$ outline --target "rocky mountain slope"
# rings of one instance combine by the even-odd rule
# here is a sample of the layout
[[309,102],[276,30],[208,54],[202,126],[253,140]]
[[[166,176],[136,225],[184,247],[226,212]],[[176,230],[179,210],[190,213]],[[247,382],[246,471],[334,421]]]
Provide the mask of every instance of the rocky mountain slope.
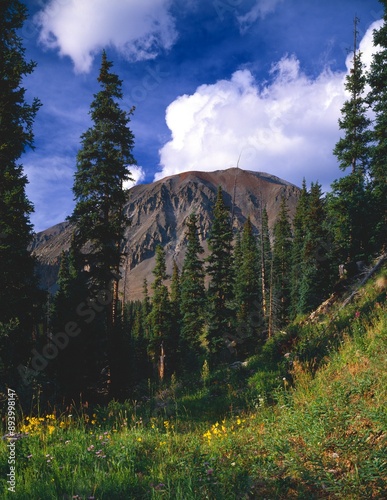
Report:
[[[287,200],[290,216],[293,215],[300,191],[298,187],[269,174],[233,169],[211,172],[187,172],[175,175],[150,184],[137,185],[130,190],[130,198],[125,210],[132,221],[125,233],[125,250],[127,257],[122,269],[121,292],[124,301],[141,299],[144,277],[151,283],[153,279],[152,272],[155,262],[155,247],[160,244],[165,248],[167,269],[170,273],[174,259],[181,269],[185,252],[185,221],[193,211],[199,216],[201,241],[206,255],[208,250],[207,241],[211,225],[212,211],[218,187],[222,187],[226,204],[232,209],[234,227],[241,227],[249,215],[253,225],[259,232],[262,207],[266,206],[269,220],[269,228],[273,226],[278,213],[282,197]],[[36,235],[31,247],[38,260],[42,288],[53,290],[59,266],[61,251],[69,248],[73,227],[65,222],[56,225]]]

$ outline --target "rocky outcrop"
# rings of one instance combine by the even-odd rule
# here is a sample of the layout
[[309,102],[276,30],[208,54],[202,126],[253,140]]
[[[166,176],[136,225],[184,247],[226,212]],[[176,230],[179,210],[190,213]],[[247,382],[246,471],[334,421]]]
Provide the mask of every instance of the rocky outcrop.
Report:
[[[269,227],[272,227],[278,214],[282,196],[287,200],[290,215],[293,216],[300,190],[296,186],[269,174],[233,169],[211,172],[187,172],[175,175],[153,183],[135,186],[130,191],[130,198],[125,210],[131,221],[125,232],[124,250],[127,256],[122,269],[121,293],[124,300],[133,300],[141,298],[144,277],[151,283],[153,279],[154,258],[156,245],[160,244],[165,248],[168,273],[172,271],[173,259],[181,267],[184,259],[185,251],[185,221],[193,211],[199,216],[200,226],[200,238],[206,254],[208,250],[207,241],[211,225],[213,207],[218,187],[222,187],[225,200],[233,214],[233,223],[236,228],[241,227],[249,215],[257,232],[259,231],[262,207],[266,206],[269,220]],[[38,260],[42,287],[53,290],[55,283],[61,252],[69,248],[73,229],[69,223],[61,223],[36,235],[31,247]]]

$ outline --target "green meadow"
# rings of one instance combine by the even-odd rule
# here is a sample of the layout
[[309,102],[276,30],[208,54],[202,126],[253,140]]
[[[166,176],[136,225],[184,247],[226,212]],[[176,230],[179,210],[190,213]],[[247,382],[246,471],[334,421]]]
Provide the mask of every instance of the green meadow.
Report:
[[339,304],[313,324],[302,319],[270,340],[262,353],[235,370],[227,365],[211,374],[205,366],[199,380],[172,380],[168,387],[149,386],[149,397],[142,401],[112,402],[106,407],[89,407],[86,401],[79,408],[53,409],[48,413],[39,412],[38,405],[28,415],[18,414],[18,431],[21,435],[16,442],[16,467],[15,492],[9,492],[6,480],[9,471],[7,439],[3,439],[0,446],[2,498],[25,499],[220,499],[382,499],[387,497],[387,359],[386,270],[359,290],[354,301],[345,307]]

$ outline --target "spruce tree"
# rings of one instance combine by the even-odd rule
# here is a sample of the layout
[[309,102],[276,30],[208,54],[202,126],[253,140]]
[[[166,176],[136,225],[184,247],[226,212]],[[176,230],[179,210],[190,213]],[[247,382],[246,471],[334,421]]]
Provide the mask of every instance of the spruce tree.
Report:
[[273,328],[281,328],[287,323],[290,313],[291,272],[292,238],[292,233],[289,218],[289,213],[285,197],[283,197],[281,203],[280,209],[273,231],[274,235],[273,252],[272,285],[272,309],[271,311]]
[[362,61],[362,55],[357,48],[357,18],[355,18],[353,67],[346,79],[345,89],[350,94],[350,98],[345,103],[341,111],[342,116],[339,120],[339,127],[345,133],[335,146],[334,152],[339,162],[339,166],[342,171],[350,169],[349,173],[344,177],[333,182],[331,195],[329,195],[330,217],[335,246],[338,250],[337,259],[342,262],[364,258],[368,251],[368,246],[370,238],[369,227],[370,210],[367,183],[367,178],[369,170],[371,134],[370,127],[371,121],[367,114],[368,108],[365,94],[366,78]]
[[148,318],[149,323],[150,335],[148,350],[150,356],[154,367],[158,374],[159,379],[162,380],[166,373],[166,365],[170,373],[174,366],[174,353],[175,347],[171,342],[171,307],[168,289],[165,283],[167,277],[165,259],[165,253],[162,245],[156,246],[156,262],[153,274],[155,278],[152,284],[153,295],[151,303],[151,311]]
[[176,367],[177,355],[181,332],[182,315],[181,312],[181,278],[178,266],[174,259],[173,264],[170,292],[171,318],[171,324],[170,341],[173,352],[173,367],[170,363],[169,369],[173,372]]
[[143,285],[143,298],[141,310],[142,310],[142,314],[144,319],[143,328],[144,336],[148,338],[149,338],[149,326],[147,322],[147,319],[151,310],[151,303],[149,295],[148,287],[148,283],[146,278],[144,278]]
[[76,224],[75,245],[80,248],[87,243],[92,247],[85,254],[89,269],[90,281],[98,290],[105,288],[113,291],[112,282],[118,281],[121,258],[121,245],[125,228],[128,223],[128,218],[122,211],[128,199],[128,193],[123,187],[124,182],[130,179],[129,165],[136,163],[132,155],[134,137],[128,125],[134,108],[128,112],[121,110],[117,101],[123,100],[122,82],[117,75],[111,72],[112,63],[107,60],[106,52],[102,53],[102,62],[98,79],[101,89],[94,97],[90,112],[93,124],[81,137],[81,148],[77,156],[77,167],[73,188],[76,205],[70,220]]
[[133,362],[132,369],[132,380],[137,381],[151,377],[152,373],[152,367],[149,361],[148,350],[150,339],[151,338],[150,333],[149,316],[151,309],[151,305],[148,290],[147,280],[144,278],[143,289],[143,299],[140,306],[136,308],[133,327],[132,325],[132,347],[131,358]]
[[332,283],[331,253],[330,234],[327,228],[327,218],[326,201],[322,194],[321,185],[318,183],[312,183],[310,191],[308,194],[308,205],[306,213],[304,231],[304,240],[301,253],[302,272],[299,280],[298,295],[297,312],[302,314],[314,309],[326,299],[330,291]]
[[266,329],[268,328],[269,324],[270,290],[270,280],[272,257],[269,226],[268,223],[268,216],[266,207],[261,208],[261,217],[259,241],[260,247],[260,261],[261,263],[260,268],[261,286],[262,308],[263,323]]
[[301,192],[297,204],[295,214],[293,221],[293,239],[292,252],[291,293],[291,316],[294,317],[300,312],[299,306],[300,302],[300,285],[303,274],[305,271],[304,264],[304,250],[307,227],[307,222],[309,203],[309,194],[306,185],[305,179],[303,179]]
[[9,0],[0,4],[0,186],[0,273],[2,282],[0,289],[0,333],[3,337],[2,346],[4,350],[3,361],[9,369],[16,368],[21,361],[25,362],[30,353],[34,318],[34,304],[38,300],[37,285],[34,275],[34,262],[28,250],[28,246],[32,237],[32,226],[30,220],[33,207],[26,195],[27,179],[19,162],[21,156],[28,148],[32,148],[34,138],[32,129],[35,116],[40,106],[39,99],[34,99],[30,105],[25,98],[26,91],[23,85],[23,78],[32,73],[36,64],[25,60],[25,50],[19,33],[27,18],[27,8],[17,0]]
[[249,217],[243,227],[240,243],[239,257],[235,259],[237,263],[235,266],[235,301],[237,306],[236,317],[236,325],[237,339],[243,344],[237,351],[243,350],[245,354],[255,345],[257,345],[257,335],[262,325],[262,310],[260,258],[257,239],[253,232],[253,226]]
[[379,29],[374,31],[373,39],[374,45],[378,50],[373,52],[373,57],[368,78],[368,82],[371,88],[368,98],[375,116],[374,126],[372,138],[373,144],[370,167],[372,212],[371,222],[373,231],[372,237],[374,250],[379,251],[382,247],[386,248],[387,238],[387,172],[386,168],[387,148],[387,90],[386,86],[387,72],[387,0],[380,0],[384,7],[383,25]]
[[232,335],[233,309],[232,311],[233,285],[233,266],[232,243],[233,237],[230,213],[224,202],[222,188],[219,187],[213,213],[214,217],[210,235],[208,241],[210,254],[207,260],[207,272],[210,278],[208,293],[209,309],[208,342],[209,352],[214,361],[217,359],[222,349],[227,345],[227,341]]
[[198,233],[198,216],[195,214],[191,214],[186,222],[187,229],[186,234],[187,247],[183,267],[181,279],[181,307],[182,319],[180,345],[180,352],[183,359],[183,369],[191,369],[197,367],[197,362],[202,352],[201,346],[205,323],[205,297],[204,278],[205,274],[202,260],[200,258],[204,251],[200,243]]
[[103,312],[105,317],[109,363],[111,376],[111,389],[113,393],[118,389],[120,376],[117,363],[120,353],[117,307],[118,303],[118,287],[122,254],[121,247],[125,228],[129,221],[124,212],[124,206],[128,199],[127,191],[123,187],[124,182],[130,179],[129,165],[136,163],[132,155],[134,137],[128,125],[134,108],[127,112],[120,109],[118,101],[122,100],[122,82],[117,75],[111,72],[112,65],[103,51],[101,66],[98,81],[102,89],[95,94],[91,105],[90,114],[93,124],[81,137],[81,147],[77,156],[77,167],[73,187],[76,203],[74,211],[70,219],[75,225],[75,234],[74,245],[83,260],[80,267],[88,269],[90,295],[93,299],[102,293],[107,297],[103,302],[108,302]]
[[51,333],[53,337],[61,334],[69,322],[76,323],[81,333],[64,341],[66,345],[58,351],[58,356],[50,363],[50,370],[55,373],[55,379],[62,394],[70,400],[79,396],[80,392],[84,392],[95,368],[93,364],[95,356],[95,348],[90,350],[90,344],[95,337],[95,329],[92,333],[87,321],[83,321],[83,317],[78,314],[80,304],[84,304],[87,293],[86,273],[78,273],[77,259],[74,249],[70,248],[69,252],[62,252],[57,283],[58,289],[53,298],[51,317]]

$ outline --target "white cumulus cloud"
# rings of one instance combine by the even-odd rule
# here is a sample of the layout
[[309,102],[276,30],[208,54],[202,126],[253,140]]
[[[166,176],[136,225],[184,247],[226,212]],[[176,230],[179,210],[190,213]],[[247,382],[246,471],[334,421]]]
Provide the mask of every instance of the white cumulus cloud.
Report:
[[[166,109],[166,122],[171,132],[171,140],[160,149],[160,163],[162,170],[156,174],[155,179],[189,170],[211,171],[236,166],[238,161],[241,168],[256,171],[265,171],[300,185],[304,176],[308,182],[318,180],[326,189],[338,175],[337,161],[331,152],[340,136],[338,125],[341,108],[346,98],[344,87],[346,72],[333,72],[326,67],[317,78],[308,77],[302,70],[300,63],[296,57],[287,55],[272,66],[270,83],[259,85],[250,71],[246,69],[236,71],[229,80],[221,80],[211,85],[200,85],[194,94],[180,96]],[[366,63],[371,59],[372,47],[372,30],[378,25],[374,23],[367,32],[360,45]],[[346,61],[350,68],[350,58]]]
[[154,58],[162,50],[171,48],[177,36],[173,17],[169,13],[170,0],[50,0],[46,7],[38,13],[35,19],[40,28],[40,41],[48,48],[58,50],[61,56],[69,56],[73,61],[76,72],[89,72],[95,54],[108,45],[113,46],[127,58],[134,61]]

